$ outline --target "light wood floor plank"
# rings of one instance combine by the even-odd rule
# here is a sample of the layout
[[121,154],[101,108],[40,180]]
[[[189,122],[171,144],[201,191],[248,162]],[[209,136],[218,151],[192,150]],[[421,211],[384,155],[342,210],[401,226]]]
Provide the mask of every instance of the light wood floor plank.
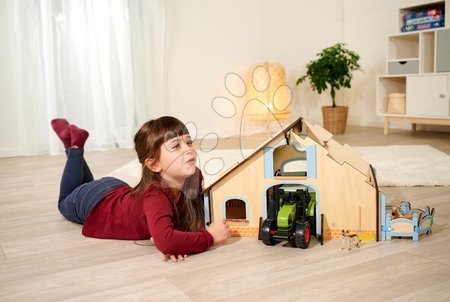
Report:
[[412,290],[405,295],[401,295],[388,301],[396,302],[407,301],[426,301],[441,302],[439,301],[445,302],[450,301],[450,290],[449,292],[450,284],[449,280],[441,282],[436,282],[435,285],[417,290]]
[[90,245],[81,246],[44,252],[32,255],[32,261],[30,261],[30,256],[22,256],[14,258],[9,258],[2,262],[2,273],[0,276],[0,283],[12,281],[18,281],[44,275],[78,269],[82,269],[86,267],[132,258],[150,255],[154,255],[157,251],[152,247],[137,245],[130,241],[104,240],[98,240]]
[[118,301],[116,302],[131,301],[156,301],[154,302],[165,301],[184,302],[193,301],[186,294],[181,291],[174,285],[163,278],[152,281],[139,283],[135,285],[117,288],[84,296],[82,296],[72,299],[64,300],[67,302],[80,302],[84,301],[89,302],[94,301],[98,301],[98,299],[104,299],[111,302]]
[[3,253],[3,249],[1,245],[0,246],[0,261],[5,260],[6,260],[6,256],[4,252]]

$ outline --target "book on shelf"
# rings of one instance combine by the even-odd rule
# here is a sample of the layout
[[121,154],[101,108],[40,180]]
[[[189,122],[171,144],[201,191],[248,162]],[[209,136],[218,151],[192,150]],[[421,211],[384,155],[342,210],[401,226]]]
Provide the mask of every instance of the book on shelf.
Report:
[[414,11],[407,12],[404,16],[404,19],[405,21],[418,18],[428,17],[432,16],[443,15],[443,13],[442,9],[438,8],[433,8],[431,9],[426,9],[422,10]]
[[415,24],[402,26],[401,31],[404,32],[408,32],[413,31],[430,29],[444,27],[445,25],[445,21],[443,20],[439,20],[441,21],[423,23],[421,24]]

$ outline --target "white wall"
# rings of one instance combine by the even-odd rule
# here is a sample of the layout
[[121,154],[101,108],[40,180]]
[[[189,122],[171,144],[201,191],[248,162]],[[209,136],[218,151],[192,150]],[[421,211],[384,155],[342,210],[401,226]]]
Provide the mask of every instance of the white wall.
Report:
[[245,79],[246,73],[250,65],[266,61],[285,65],[289,86],[294,90],[292,119],[296,119],[301,114],[320,121],[319,106],[313,102],[307,102],[308,94],[306,87],[297,89],[295,82],[309,59],[313,58],[319,50],[341,39],[343,28],[341,23],[342,17],[341,2],[332,0],[308,1],[290,0],[286,1],[252,0],[243,1],[237,0],[221,1],[185,0],[170,2],[167,11],[166,46],[168,113],[186,121],[193,120],[202,134],[215,130],[219,135],[238,134],[240,118],[239,114],[232,120],[220,118],[211,107],[211,102],[215,96],[229,97],[241,110],[245,100],[232,97],[225,87],[224,80],[225,75],[230,72],[238,73]]

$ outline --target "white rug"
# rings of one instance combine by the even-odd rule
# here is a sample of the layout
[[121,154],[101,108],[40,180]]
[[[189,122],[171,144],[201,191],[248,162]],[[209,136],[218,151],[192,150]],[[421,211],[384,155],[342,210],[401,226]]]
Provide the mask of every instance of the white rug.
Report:
[[[391,145],[393,146],[355,147],[363,156],[375,168],[378,184],[380,186],[450,186],[450,156],[428,145]],[[220,177],[223,173],[237,162],[241,162],[243,158],[251,153],[251,150],[245,149],[241,151],[237,149],[217,149],[209,152],[197,151],[198,155],[198,165],[201,169],[203,173],[205,181],[204,185],[207,186]],[[114,176],[127,182],[132,186],[138,183],[141,173],[139,164],[137,159],[130,162],[108,174]]]
[[392,145],[390,146],[355,147],[363,156],[376,170],[376,175],[379,186],[450,186],[450,156],[428,145]]

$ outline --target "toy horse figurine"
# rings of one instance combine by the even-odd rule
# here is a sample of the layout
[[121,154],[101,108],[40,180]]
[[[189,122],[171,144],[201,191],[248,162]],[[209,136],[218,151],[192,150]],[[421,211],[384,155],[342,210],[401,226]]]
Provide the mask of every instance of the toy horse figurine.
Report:
[[342,250],[346,249],[351,250],[352,248],[352,244],[355,243],[355,246],[359,248],[360,246],[360,240],[358,235],[356,234],[350,234],[348,230],[346,231],[342,230]]

